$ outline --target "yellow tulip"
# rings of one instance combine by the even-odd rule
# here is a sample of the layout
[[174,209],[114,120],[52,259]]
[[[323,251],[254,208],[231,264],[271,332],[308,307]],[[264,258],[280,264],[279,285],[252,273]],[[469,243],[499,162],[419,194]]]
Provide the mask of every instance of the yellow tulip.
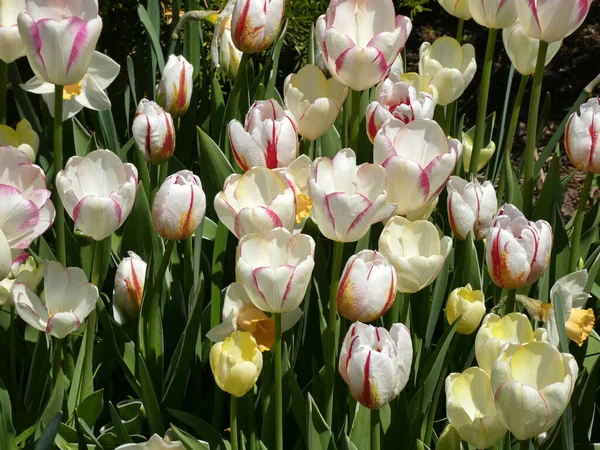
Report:
[[450,293],[446,307],[446,316],[449,324],[453,323],[459,318],[459,323],[456,330],[459,334],[470,335],[476,330],[486,312],[484,294],[481,290],[474,291],[469,283],[464,287],[455,289]]
[[5,125],[0,125],[0,145],[5,145],[17,148],[27,155],[31,163],[35,163],[36,157],[39,147],[39,137],[27,120],[21,120],[14,129]]

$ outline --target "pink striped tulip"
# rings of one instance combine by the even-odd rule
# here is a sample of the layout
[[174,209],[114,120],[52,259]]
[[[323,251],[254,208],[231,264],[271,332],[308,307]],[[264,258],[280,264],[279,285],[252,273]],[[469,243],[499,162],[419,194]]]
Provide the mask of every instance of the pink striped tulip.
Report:
[[231,23],[233,44],[240,50],[245,53],[254,53],[263,51],[270,47],[278,35],[284,13],[285,0],[229,0],[235,2]]
[[548,222],[541,220],[534,223],[527,220],[523,214],[514,205],[506,204],[500,210],[494,219],[487,233],[486,242],[486,260],[490,276],[495,284],[506,289],[517,289],[531,284],[538,280],[544,272],[549,261],[553,243],[553,237],[552,230]]
[[40,80],[57,85],[65,86],[76,85],[83,79],[89,68],[102,27],[102,20],[98,15],[98,0],[72,0],[68,1],[46,0],[26,0],[26,10],[20,13],[17,20],[20,34],[31,67],[34,73]]
[[296,121],[294,117],[289,111],[285,110],[273,99],[255,102],[246,115],[244,127],[237,119],[230,122],[228,129],[231,146],[236,160],[241,169],[245,171],[253,167],[266,167],[271,169],[286,167],[296,158],[298,151],[298,142]]
[[587,16],[593,0],[514,0],[519,20],[524,31],[529,37],[551,43],[562,40],[570,35],[579,28]]
[[393,119],[383,126],[377,135],[374,142],[374,163],[383,165],[387,174],[386,188],[388,193],[388,201],[397,203],[396,214],[406,215],[421,209],[427,204],[437,197],[454,171],[461,149],[461,143],[454,139],[448,139],[442,129],[434,120],[416,120],[406,125],[398,120]]
[[333,159],[326,157],[319,158],[313,162],[308,187],[309,194],[312,201],[311,216],[317,224],[321,233],[329,239],[340,242],[356,242],[364,236],[372,224],[389,219],[397,205],[386,203],[387,194],[385,190],[386,176],[383,168],[375,164],[363,164],[357,167],[355,153],[350,149],[341,149]]
[[480,240],[484,239],[498,208],[495,190],[492,183],[487,181],[481,184],[476,178],[472,182],[468,182],[460,177],[452,176],[447,183],[448,198],[447,199],[448,217],[452,230],[459,239],[464,240],[467,238],[469,232],[472,232],[474,240]]
[[152,207],[152,219],[154,227],[161,237],[171,240],[184,240],[191,236],[201,224],[204,218],[206,209],[206,197],[199,177],[188,170],[182,170],[171,175],[165,180],[156,194]]
[[165,65],[162,77],[157,87],[157,101],[165,111],[169,112],[173,118],[178,118],[184,115],[190,104],[193,87],[193,75],[194,67],[182,56],[170,55],[166,65]]
[[480,25],[489,28],[501,29],[510,27],[517,18],[517,13],[515,5],[515,0],[469,0],[469,9],[474,21]]
[[289,313],[296,310],[304,298],[307,287],[310,282],[314,265],[315,242],[309,235],[299,234],[293,235],[287,230],[283,228],[276,228],[264,235],[256,233],[246,235],[239,241],[238,258],[236,265],[236,280],[243,284],[253,304],[262,311],[273,313]]
[[23,45],[17,24],[17,20],[18,14],[26,8],[26,0],[12,0],[3,2],[0,6],[0,60],[6,63],[11,63],[17,59],[25,55],[25,49]]
[[137,146],[145,160],[152,164],[161,164],[170,159],[174,152],[175,148],[175,129],[174,122],[170,114],[162,109],[158,104],[147,99],[142,99],[139,104],[136,112],[132,127],[132,133]]
[[64,169],[59,172],[56,178],[56,186],[65,210],[74,221],[77,228],[95,240],[99,241],[109,236],[123,224],[129,215],[134,204],[138,185],[138,173],[136,167],[129,163],[123,163],[117,155],[109,150],[96,150],[83,157],[74,156],[69,159]]
[[570,118],[567,125],[565,135],[565,148],[568,156],[573,165],[580,171],[585,172],[600,173],[600,98],[596,97],[591,99],[580,107],[580,114],[574,113]]
[[137,319],[141,306],[145,282],[147,265],[135,252],[130,251],[128,257],[123,258],[117,268],[115,278],[113,296],[113,311],[116,322],[122,324],[129,320],[133,320]]
[[316,35],[328,68],[332,76],[356,91],[369,89],[381,81],[388,72],[405,44],[412,29],[412,24],[409,18],[401,15],[396,16],[392,0],[331,0],[326,14],[319,17],[316,24]]
[[53,223],[55,216],[55,209],[50,198],[51,192],[46,189],[46,181],[43,170],[39,167],[30,163],[28,156],[20,150],[12,147],[0,147],[0,280],[5,279],[10,272],[13,258],[10,251],[27,249],[35,239],[44,233]]
[[355,322],[350,328],[342,344],[339,360],[339,370],[340,374],[347,384],[354,398],[364,406],[370,409],[379,409],[397,397],[407,384],[411,370],[413,353],[411,336],[409,330],[401,323],[394,324],[389,331],[381,327],[376,327],[359,322]]

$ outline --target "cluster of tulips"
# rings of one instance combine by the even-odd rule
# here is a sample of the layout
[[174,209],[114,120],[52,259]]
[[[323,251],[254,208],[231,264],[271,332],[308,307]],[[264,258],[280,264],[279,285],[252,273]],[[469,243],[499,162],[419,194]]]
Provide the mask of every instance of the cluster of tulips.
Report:
[[[371,410],[371,450],[379,449],[379,410],[398,397],[410,381],[423,337],[416,337],[408,317],[410,298],[433,284],[456,248],[484,255],[488,278],[497,286],[493,313],[486,304],[483,263],[470,284],[453,287],[445,305],[446,325],[461,335],[475,335],[474,356],[478,365],[445,377],[447,426],[437,440],[438,448],[459,448],[461,439],[479,450],[491,447],[510,432],[517,440],[542,442],[568,406],[580,368],[565,343],[565,336],[581,347],[594,329],[594,310],[586,307],[593,281],[582,267],[579,251],[585,210],[595,174],[600,173],[600,99],[589,99],[568,120],[563,144],[573,165],[587,176],[571,236],[568,274],[556,281],[541,302],[516,291],[540,281],[550,261],[555,237],[548,220],[532,220],[536,134],[543,70],[568,36],[582,25],[593,0],[438,0],[459,22],[458,39],[443,37],[420,46],[418,72],[406,73],[401,55],[412,29],[411,19],[396,14],[392,0],[334,0],[314,24],[314,61],[284,79],[282,96],[254,100],[243,121],[231,120],[223,131],[223,151],[236,165],[209,207],[218,217],[217,234],[230,232],[236,238],[235,279],[210,306],[220,320],[204,335],[213,343],[209,360],[216,385],[232,396],[232,419],[237,399],[254,390],[263,368],[263,352],[272,352],[275,449],[284,449],[282,370],[283,333],[298,326],[317,271],[326,271],[328,260],[316,257],[316,237],[333,241],[329,258],[331,272],[324,352],[325,390],[324,422],[331,426],[336,396],[346,395],[335,382],[339,372],[356,402]],[[133,252],[118,261],[110,310],[118,327],[137,322],[143,307],[157,308],[176,242],[185,242],[201,231],[208,208],[201,179],[189,169],[168,173],[178,142],[187,138],[177,132],[190,106],[197,69],[182,56],[170,55],[163,65],[154,100],[141,99],[129,130],[138,152],[137,164],[129,163],[116,149],[91,151],[62,161],[62,123],[77,116],[85,108],[102,112],[112,107],[106,89],[119,74],[119,64],[95,49],[102,27],[97,0],[13,0],[0,4],[0,59],[5,65],[25,55],[35,76],[21,86],[28,93],[40,94],[54,120],[52,181],[36,162],[41,140],[26,119],[13,128],[0,125],[0,301],[11,308],[30,326],[60,341],[81,328],[93,339],[104,274],[100,268],[113,236],[125,224],[136,204],[142,172],[156,171],[151,198],[151,223],[162,241],[152,265]],[[499,183],[477,177],[494,155],[497,146],[486,134],[487,101],[496,34],[500,28],[507,56],[524,80],[517,99],[520,105],[529,75],[534,74],[529,116],[521,210],[504,199],[513,172],[510,154],[516,123],[509,132]],[[215,28],[210,53],[214,67],[232,81],[231,101],[241,103],[251,54],[267,50],[276,42],[284,15],[284,0],[230,0],[221,11],[201,16]],[[457,103],[478,71],[473,45],[461,44],[463,20],[472,19],[489,30],[474,133],[466,134],[457,123]],[[79,239],[96,242],[91,271],[67,266],[69,222],[68,214]],[[120,446],[119,450],[200,448],[169,435]],[[35,241],[52,230],[56,260],[43,260],[30,249]],[[324,157],[322,138],[333,130],[343,146]],[[235,419],[231,423],[232,450],[242,448]],[[344,262],[346,243],[358,243],[357,252]]]

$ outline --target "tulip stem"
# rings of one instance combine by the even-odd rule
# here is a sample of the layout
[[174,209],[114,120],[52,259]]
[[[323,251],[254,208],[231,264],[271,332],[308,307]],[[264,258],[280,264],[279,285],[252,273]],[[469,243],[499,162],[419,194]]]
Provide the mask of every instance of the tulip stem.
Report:
[[275,398],[275,450],[283,450],[283,410],[282,387],[282,338],[281,317],[280,313],[273,313],[275,324],[274,364],[274,376]]
[[574,222],[572,235],[571,238],[571,246],[569,260],[569,273],[576,271],[578,262],[580,258],[580,242],[585,212],[595,174],[592,172],[588,172],[586,176],[585,183],[582,189],[579,203]]
[[[361,110],[360,106],[361,100],[361,91],[350,90],[351,113],[349,118],[348,135],[348,147],[355,151],[358,159],[359,153],[359,148],[358,148],[360,128],[361,116]],[[362,160],[359,162],[367,162]]]
[[237,412],[237,397],[231,394],[230,411],[230,428],[231,450],[238,450],[238,435]]
[[481,82],[479,89],[478,105],[475,134],[472,153],[469,170],[471,178],[475,178],[477,174],[478,170],[480,155],[481,151],[484,146],[486,123],[487,107],[494,52],[497,34],[497,29],[490,28],[488,32],[488,37]]
[[380,418],[379,409],[372,409],[370,412],[370,450],[380,450]]
[[519,449],[522,450],[529,450],[530,446],[530,441],[528,440],[521,440],[519,444]]
[[[63,111],[63,86],[56,85],[55,90],[54,127],[53,131],[54,143],[54,159],[53,163],[54,173],[54,178],[63,167],[63,123],[62,119]],[[64,211],[60,197],[55,189],[54,201],[56,213],[56,218],[55,220],[56,226],[55,230],[56,234],[56,255],[58,260],[61,264],[66,265],[65,232],[65,222]]]
[[448,136],[454,137],[454,120],[457,108],[458,99],[449,104],[446,109],[445,126],[444,132]]
[[337,350],[339,338],[339,323],[337,319],[337,294],[343,256],[344,242],[334,241],[333,262],[332,266],[329,303],[328,332],[327,351],[328,349],[326,373],[326,410],[325,419],[327,424],[332,425],[334,395],[334,389],[336,374],[336,370]]
[[464,26],[464,19],[459,19],[458,24],[456,36],[456,39],[460,44],[462,41]]
[[527,127],[527,137],[526,141],[524,173],[523,192],[523,212],[526,218],[530,218],[532,213],[533,203],[534,177],[535,153],[537,139],[538,117],[543,78],[543,73],[545,65],[548,43],[539,40],[539,47],[535,72],[531,94]]
[[504,314],[506,315],[512,313],[514,310],[515,303],[517,291],[516,289],[512,289],[508,290],[507,295]]
[[8,77],[8,64],[0,59],[0,125],[6,124],[7,120],[7,99]]

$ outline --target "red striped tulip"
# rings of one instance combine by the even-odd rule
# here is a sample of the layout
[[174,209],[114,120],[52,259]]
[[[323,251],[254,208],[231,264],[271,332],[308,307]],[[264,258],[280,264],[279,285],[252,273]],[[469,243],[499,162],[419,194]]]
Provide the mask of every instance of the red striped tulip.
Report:
[[69,1],[43,0],[26,0],[26,10],[20,13],[17,20],[20,34],[31,67],[35,75],[41,80],[56,85],[65,86],[78,85],[88,71],[102,27],[102,20],[98,15],[98,0],[73,0]]
[[228,129],[231,146],[238,165],[245,171],[253,167],[266,167],[272,169],[287,166],[293,162],[298,152],[298,142],[296,121],[293,115],[289,111],[284,110],[274,99],[255,102],[246,115],[244,127],[237,119],[230,122]]
[[541,220],[534,223],[527,220],[521,212],[514,205],[506,204],[500,210],[494,219],[487,233],[486,242],[486,260],[490,276],[495,284],[506,289],[517,289],[524,286],[530,285],[539,279],[545,270],[548,263],[553,244],[553,237],[552,230],[548,222]]
[[356,321],[350,328],[342,344],[339,360],[339,372],[349,387],[354,398],[364,406],[371,409],[379,409],[398,396],[407,384],[412,364],[413,349],[409,330],[401,323],[394,324],[389,331],[384,328],[379,328]]
[[255,53],[265,50],[271,46],[278,34],[283,17],[285,4],[284,0],[232,0],[236,3],[233,12],[231,25],[232,31],[232,38],[235,46],[241,51],[245,53]]
[[141,306],[145,282],[147,265],[135,252],[130,251],[128,257],[123,258],[116,271],[113,296],[113,310],[115,319],[117,323],[122,324],[129,320],[133,320],[137,319]]
[[456,176],[451,176],[447,184],[448,197],[447,199],[448,217],[452,230],[459,239],[465,240],[469,232],[472,232],[474,240],[480,240],[484,239],[498,208],[495,189],[489,181],[485,181],[482,185],[476,178],[471,183]]
[[165,65],[162,77],[157,87],[157,101],[165,111],[169,112],[173,118],[178,118],[184,115],[190,104],[193,87],[193,83],[192,79],[194,70],[192,65],[182,56],[170,55],[166,65]]
[[171,175],[165,180],[157,192],[152,205],[152,222],[158,234],[165,239],[174,240],[184,240],[191,236],[201,224],[204,218],[206,209],[206,197],[199,177],[188,170],[182,170]]
[[499,29],[510,27],[517,18],[517,14],[515,6],[515,0],[469,0],[469,8],[475,22],[485,27]]
[[405,44],[412,29],[412,24],[409,18],[401,15],[396,16],[392,0],[331,0],[326,14],[319,17],[316,24],[316,35],[330,73],[344,84],[356,91],[368,89],[380,82],[388,72]]
[[17,21],[18,14],[26,8],[26,0],[11,0],[2,3],[0,6],[0,60],[6,63],[11,63],[26,54],[19,32]]
[[83,157],[74,156],[69,159],[64,169],[57,174],[56,181],[56,186],[65,210],[74,221],[77,228],[95,240],[99,241],[109,236],[123,224],[129,215],[134,204],[137,191],[138,175],[136,167],[129,163],[123,163],[117,155],[109,150],[96,150]]
[[170,159],[174,152],[175,148],[175,128],[173,120],[170,114],[166,112],[156,103],[143,98],[138,106],[133,123],[132,130],[133,136],[137,146],[145,160],[152,164],[161,164]]
[[574,113],[570,118],[566,127],[565,140],[565,148],[568,156],[573,165],[579,170],[585,172],[600,173],[600,98],[596,97],[589,100],[580,107],[580,114]]

